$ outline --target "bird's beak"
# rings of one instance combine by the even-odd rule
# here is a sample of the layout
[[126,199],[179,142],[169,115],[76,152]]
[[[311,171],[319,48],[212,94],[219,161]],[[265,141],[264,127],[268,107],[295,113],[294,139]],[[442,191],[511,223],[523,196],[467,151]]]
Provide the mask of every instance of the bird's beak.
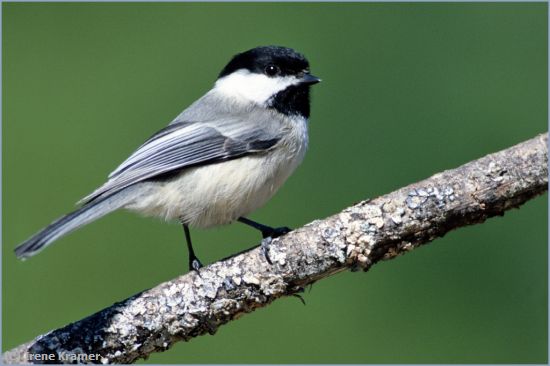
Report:
[[315,76],[308,73],[307,74],[306,72],[300,80],[301,85],[302,84],[311,85],[321,82],[321,79]]

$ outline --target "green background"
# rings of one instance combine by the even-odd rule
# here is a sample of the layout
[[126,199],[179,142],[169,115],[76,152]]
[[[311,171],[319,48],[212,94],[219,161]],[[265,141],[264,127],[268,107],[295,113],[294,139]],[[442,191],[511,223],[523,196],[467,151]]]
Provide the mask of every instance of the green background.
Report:
[[[13,247],[72,207],[75,202],[105,181],[106,176],[143,141],[211,87],[217,74],[233,54],[259,45],[278,44],[295,48],[309,57],[312,72],[324,80],[314,88],[310,126],[310,148],[305,161],[272,201],[250,217],[264,223],[295,227],[332,214],[357,201],[376,196],[528,139],[547,129],[547,5],[542,3],[504,4],[287,4],[187,4],[183,3],[139,4],[71,4],[3,3],[3,150],[2,347],[7,350],[51,329],[65,325],[186,271],[187,260],[181,227],[119,211],[64,238],[26,263],[15,259]],[[203,336],[148,358],[150,363],[547,363],[547,205],[545,196],[478,226],[460,229],[410,254],[374,266],[369,273],[346,273],[322,280],[304,295],[306,307],[294,298],[284,299],[221,328],[215,336]],[[208,231],[192,230],[197,253],[203,262],[209,263],[258,243],[258,233],[239,224]]]

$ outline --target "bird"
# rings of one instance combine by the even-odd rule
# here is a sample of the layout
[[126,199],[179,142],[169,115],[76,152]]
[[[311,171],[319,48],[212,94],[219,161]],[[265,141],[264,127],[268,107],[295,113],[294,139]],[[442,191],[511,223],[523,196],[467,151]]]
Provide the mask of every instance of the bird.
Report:
[[274,238],[291,231],[286,227],[275,228],[250,220],[246,216],[265,204],[277,191],[303,160],[308,146],[308,120],[310,116],[310,87],[322,80],[310,73],[309,63],[305,56],[291,48],[280,46],[259,46],[237,54],[223,67],[211,89],[176,116],[170,123],[149,138],[111,173],[105,183],[78,202],[79,208],[59,218],[16,247],[14,252],[18,258],[25,259],[36,254],[61,237],[116,210],[123,208],[147,216],[158,217],[167,221],[177,221],[182,224],[189,255],[189,270],[199,270],[203,265],[194,252],[189,227],[206,228],[229,224],[238,221],[259,230],[265,240]]

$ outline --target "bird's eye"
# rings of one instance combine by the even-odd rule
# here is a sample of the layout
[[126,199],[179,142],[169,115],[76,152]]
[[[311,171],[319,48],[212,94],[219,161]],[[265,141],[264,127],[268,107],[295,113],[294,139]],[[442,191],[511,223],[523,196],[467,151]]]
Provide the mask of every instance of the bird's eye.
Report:
[[266,66],[264,70],[265,74],[271,77],[277,75],[280,71],[279,67],[276,66],[272,64]]

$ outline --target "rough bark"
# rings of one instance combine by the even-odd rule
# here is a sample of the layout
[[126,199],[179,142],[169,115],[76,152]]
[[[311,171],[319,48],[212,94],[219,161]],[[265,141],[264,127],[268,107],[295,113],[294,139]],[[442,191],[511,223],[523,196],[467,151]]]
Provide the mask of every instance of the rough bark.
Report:
[[52,360],[39,360],[39,362],[71,362],[79,355],[100,355],[97,360],[80,358],[79,362],[131,363],[152,353],[166,350],[177,341],[186,340],[207,333],[213,334],[219,326],[267,304],[280,297],[291,295],[301,291],[303,287],[320,279],[347,269],[360,269],[365,271],[382,259],[389,259],[442,236],[454,228],[483,222],[488,218],[505,212],[546,191],[548,182],[547,138],[545,134],[505,150],[441,173],[378,198],[361,202],[323,220],[317,220],[282,237],[273,240],[269,247],[270,265],[258,247],[166,282],[136,295],[77,322],[43,335],[4,354],[4,363],[25,363],[34,355],[51,355]]

